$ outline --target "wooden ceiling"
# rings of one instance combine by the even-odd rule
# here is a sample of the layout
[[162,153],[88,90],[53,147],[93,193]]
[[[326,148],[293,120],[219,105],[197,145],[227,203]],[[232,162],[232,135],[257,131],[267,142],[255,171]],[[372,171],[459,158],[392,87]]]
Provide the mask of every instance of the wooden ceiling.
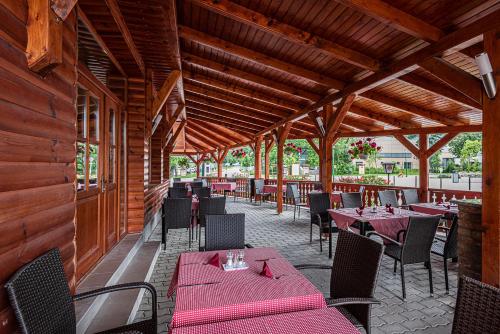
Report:
[[180,104],[185,104],[185,113],[179,118],[187,118],[184,134],[176,147],[176,151],[212,151],[220,147],[233,146],[253,140],[256,135],[267,135],[272,129],[288,120],[294,121],[289,138],[318,137],[314,117],[303,117],[315,112],[328,102],[338,103],[343,96],[353,93],[358,94],[339,130],[343,136],[391,131],[412,132],[442,130],[445,126],[478,131],[482,122],[482,87],[473,56],[482,51],[482,33],[500,25],[500,0],[447,0],[433,1],[409,0],[373,1],[351,0],[281,0],[181,0],[175,1],[93,0],[79,0],[79,5],[116,60],[111,70],[132,77],[143,77],[146,69],[152,69],[154,85],[158,91],[172,70],[182,70],[182,81],[171,94],[166,105],[170,116]]

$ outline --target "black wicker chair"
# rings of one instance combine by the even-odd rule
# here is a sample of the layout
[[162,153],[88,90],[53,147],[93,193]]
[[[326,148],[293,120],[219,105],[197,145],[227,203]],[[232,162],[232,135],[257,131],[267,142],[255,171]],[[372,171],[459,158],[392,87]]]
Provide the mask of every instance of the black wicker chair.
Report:
[[445,239],[439,236],[435,236],[434,241],[431,248],[431,253],[435,254],[442,257],[444,261],[444,268],[445,280],[446,292],[449,293],[448,267],[448,259],[456,259],[458,254],[457,250],[458,228],[458,216],[455,215],[452,221],[451,225]]
[[175,188],[169,188],[169,198],[174,198],[172,199],[180,198],[184,198],[188,197],[188,189],[184,188],[177,188],[173,187]]
[[163,203],[162,208],[162,241],[163,249],[166,250],[166,239],[169,229],[179,229],[184,228],[188,229],[189,239],[189,248],[191,247],[192,229],[192,198],[166,198]]
[[185,182],[174,182],[173,184],[173,188],[186,188],[186,184],[188,183]]
[[330,294],[330,298],[326,299],[328,307],[336,307],[342,313],[358,328],[364,328],[367,333],[370,333],[370,321],[371,305],[380,303],[374,296],[378,274],[383,252],[384,246],[377,242],[366,237],[362,236],[343,230],[339,230],[338,237],[333,266],[315,265],[305,265],[295,266],[299,269],[331,269]]
[[191,187],[192,188],[198,188],[203,187],[203,182],[201,181],[193,181],[193,183],[192,181],[190,185]]
[[[367,236],[376,235],[389,242],[385,249],[384,254],[394,259],[394,273],[396,273],[397,267],[397,261],[401,262],[401,276],[403,300],[406,300],[406,294],[404,270],[404,264],[425,263],[429,274],[430,294],[433,295],[432,271],[430,257],[432,243],[440,220],[440,216],[414,216],[409,219],[407,230],[403,230],[399,231],[397,241],[377,232],[370,232]],[[400,238],[402,234],[402,239]]]
[[208,251],[232,249],[241,249],[245,248],[245,213],[238,213],[236,214],[212,215],[206,215],[205,218],[206,223],[205,230],[205,245],[204,250]]
[[181,178],[174,177],[173,180],[175,182],[180,182],[181,180]]
[[452,334],[498,334],[500,330],[500,289],[494,287],[468,277],[462,276],[459,280],[459,286],[452,330]]
[[386,190],[384,191],[379,191],[378,194],[379,200],[381,205],[384,206],[388,204],[389,204],[393,207],[398,207],[398,201],[397,196],[395,190]]
[[333,257],[332,256],[332,219],[330,215],[327,210],[331,208],[330,195],[329,193],[309,193],[310,219],[310,243],[312,243],[312,234],[313,224],[319,226],[320,246],[320,251],[323,252],[323,240],[322,233],[329,233],[329,258]]
[[199,246],[201,249],[201,229],[206,226],[206,215],[222,215],[226,214],[225,205],[226,207],[226,197],[222,196],[218,197],[202,198],[199,199],[198,220],[198,226]]
[[298,216],[300,219],[300,211],[301,207],[307,207],[307,203],[302,202],[301,199],[300,194],[297,183],[287,183],[287,187],[286,191],[287,195],[287,197],[290,190],[291,200],[292,198],[292,203],[294,206],[294,222],[296,218],[296,213],[298,210]]
[[206,197],[211,197],[211,189],[208,187],[196,187],[198,188],[193,188],[192,191],[193,195],[195,195],[199,198]]
[[341,193],[340,195],[342,203],[343,208],[358,208],[362,206],[363,206],[362,198],[362,194],[358,192],[352,192],[350,193]]
[[85,299],[112,292],[133,289],[147,289],[152,295],[152,318],[105,331],[99,333],[137,333],[150,334],[157,333],[157,296],[155,288],[150,284],[145,282],[129,283],[106,287],[72,296],[66,278],[60,253],[58,249],[52,249],[21,268],[11,277],[5,285],[6,290],[22,333],[76,333],[76,321],[74,301]]
[[407,205],[416,204],[420,202],[419,199],[418,193],[416,189],[404,189],[402,190],[406,206]]
[[262,179],[256,179],[254,180],[255,188],[255,197],[259,196],[260,198],[260,202],[262,205],[262,201],[265,199],[269,199],[271,195],[271,193],[264,193],[263,189],[264,187],[264,180]]

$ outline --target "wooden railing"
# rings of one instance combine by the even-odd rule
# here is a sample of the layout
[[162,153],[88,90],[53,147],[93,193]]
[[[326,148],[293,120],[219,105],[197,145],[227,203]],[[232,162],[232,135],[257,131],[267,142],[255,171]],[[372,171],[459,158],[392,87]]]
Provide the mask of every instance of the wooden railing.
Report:
[[145,224],[149,223],[155,215],[161,208],[163,198],[165,197],[168,191],[169,185],[169,181],[167,180],[162,183],[151,187],[145,192],[144,203],[144,218]]

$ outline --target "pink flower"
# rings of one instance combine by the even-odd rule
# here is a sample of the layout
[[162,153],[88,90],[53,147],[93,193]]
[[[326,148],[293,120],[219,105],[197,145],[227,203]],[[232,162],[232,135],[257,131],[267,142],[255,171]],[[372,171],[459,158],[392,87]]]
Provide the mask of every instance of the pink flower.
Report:
[[381,147],[379,145],[377,148],[377,151],[380,151],[381,149]]
[[366,141],[370,142],[372,139],[373,138],[367,138]]
[[355,146],[355,144],[353,143],[351,143],[351,146]]
[[369,145],[373,148],[375,148],[376,147],[376,143],[374,142],[373,142]]

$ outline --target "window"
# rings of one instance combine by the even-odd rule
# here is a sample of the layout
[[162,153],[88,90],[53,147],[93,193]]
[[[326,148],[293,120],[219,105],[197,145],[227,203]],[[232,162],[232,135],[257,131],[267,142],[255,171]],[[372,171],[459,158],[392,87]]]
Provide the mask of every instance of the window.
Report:
[[99,163],[99,99],[91,94],[88,90],[81,86],[78,87],[77,108],[77,152],[76,161],[77,183],[77,191],[83,191],[98,187]]
[[405,160],[403,168],[406,169],[412,169],[412,162],[406,162]]
[[115,183],[115,178],[116,144],[116,119],[115,112],[112,108],[109,111],[109,129],[108,127],[109,135],[109,143],[108,147],[109,151],[108,176],[108,183]]

